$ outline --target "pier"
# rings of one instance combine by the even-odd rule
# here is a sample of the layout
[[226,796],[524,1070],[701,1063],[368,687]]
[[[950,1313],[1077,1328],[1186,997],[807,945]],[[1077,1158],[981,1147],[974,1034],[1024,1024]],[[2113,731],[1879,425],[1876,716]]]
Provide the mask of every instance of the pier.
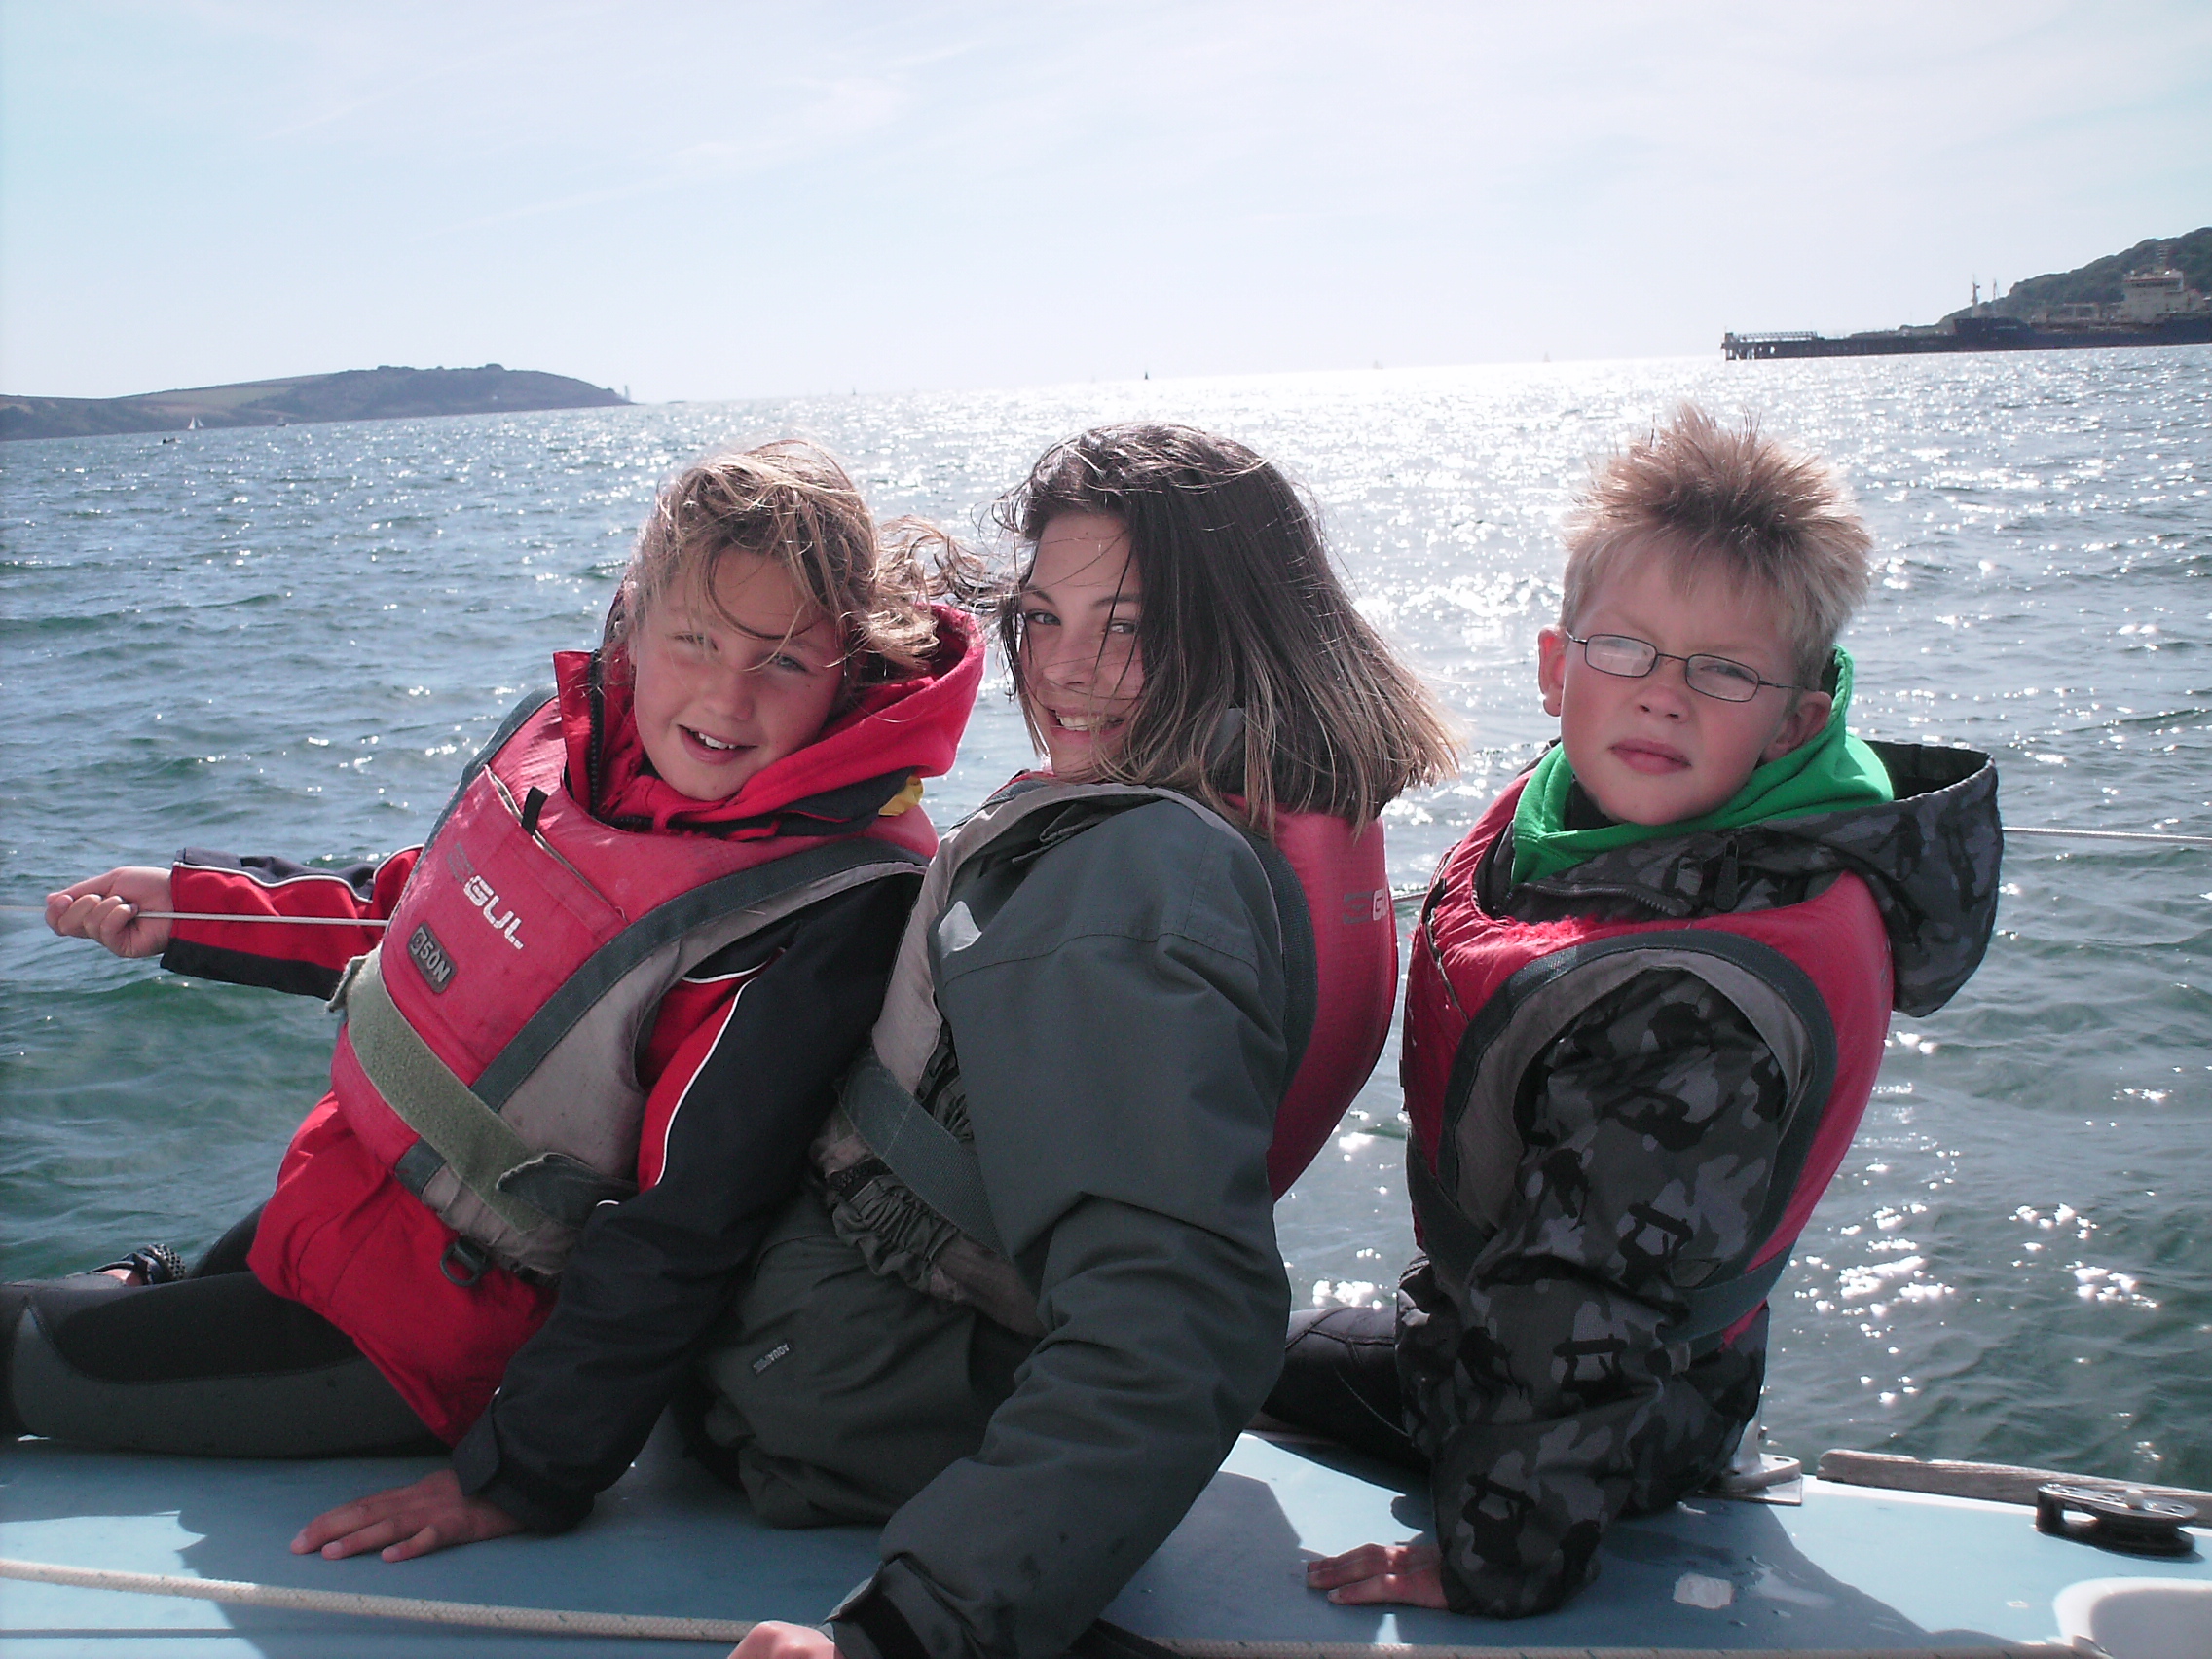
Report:
[[1993,281],[1986,303],[1976,281],[1972,306],[1931,325],[1860,332],[1830,339],[1813,331],[1726,332],[1721,345],[1725,360],[1734,361],[2212,343],[2212,300],[2191,288],[2181,270],[2162,268],[2124,276],[2118,302],[2072,302],[2044,308],[2025,316],[1996,310],[1999,289]]

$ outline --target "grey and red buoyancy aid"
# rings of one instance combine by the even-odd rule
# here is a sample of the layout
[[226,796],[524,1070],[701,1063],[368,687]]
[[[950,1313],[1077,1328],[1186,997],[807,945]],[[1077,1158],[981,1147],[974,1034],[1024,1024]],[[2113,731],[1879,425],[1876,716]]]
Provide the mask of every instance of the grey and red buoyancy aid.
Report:
[[358,1140],[459,1236],[446,1261],[449,1274],[476,1273],[487,1260],[542,1282],[556,1274],[594,1205],[634,1193],[644,1092],[636,1060],[661,999],[694,964],[827,897],[866,882],[919,872],[937,844],[933,826],[912,802],[911,774],[945,769],[980,673],[980,651],[967,619],[940,609],[941,661],[928,714],[915,702],[869,746],[828,739],[778,763],[831,786],[779,811],[675,833],[609,824],[579,801],[576,733],[592,728],[599,678],[565,672],[561,696],[519,709],[474,764],[422,850],[379,948],[351,963],[332,1004],[347,1014],[331,1074],[338,1109]]
[[1848,1149],[1876,1080],[1892,1000],[1892,948],[1874,899],[1860,876],[1842,872],[1814,898],[1766,909],[1650,921],[1522,920],[1491,914],[1476,898],[1478,868],[1512,821],[1521,787],[1514,786],[1445,859],[1429,890],[1412,946],[1401,1072],[1410,1123],[1408,1168],[1418,1232],[1449,1295],[1459,1296],[1474,1257],[1501,1223],[1524,1157],[1515,1105],[1528,1074],[1556,1037],[1597,999],[1643,971],[1684,971],[1709,982],[1740,1010],[1774,1054],[1788,1087],[1775,1160],[1747,1255],[1715,1265],[1702,1284],[1684,1288],[1688,1310],[1668,1329],[1669,1340],[1704,1348],[1729,1335],[1762,1305],[1800,1231]]
[[[815,1147],[814,1160],[834,1196],[847,1175],[865,1167],[890,1179],[903,1204],[943,1225],[927,1252],[869,1250],[871,1264],[941,1299],[974,1304],[1005,1326],[1036,1335],[1034,1300],[1002,1251],[973,1147],[923,1104],[924,1078],[946,1036],[931,983],[931,943],[940,928],[973,927],[962,906],[963,878],[988,854],[1003,856],[1065,833],[1071,811],[1079,823],[1158,801],[1175,802],[1248,850],[1266,871],[1283,952],[1290,1079],[1277,1111],[1267,1165],[1272,1190],[1278,1198],[1317,1153],[1371,1072],[1386,1037],[1395,995],[1397,943],[1380,824],[1358,828],[1322,813],[1278,814],[1272,838],[1250,834],[1192,797],[1164,789],[1110,783],[1073,783],[1028,774],[1011,782],[950,834],[929,870],[896,961],[882,1014]],[[850,1217],[839,1217],[840,1234],[854,1230]]]

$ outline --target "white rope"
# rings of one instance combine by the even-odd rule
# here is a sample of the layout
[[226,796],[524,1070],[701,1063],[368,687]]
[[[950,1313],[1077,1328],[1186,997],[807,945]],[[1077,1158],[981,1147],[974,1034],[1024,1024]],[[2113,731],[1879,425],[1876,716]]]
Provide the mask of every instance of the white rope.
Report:
[[173,1596],[222,1603],[334,1614],[387,1618],[538,1634],[636,1638],[735,1643],[751,1631],[753,1622],[535,1608],[274,1586],[248,1582],[79,1567],[0,1558],[0,1577],[134,1594]]
[[[2005,826],[2003,832],[2008,836],[2050,837],[2150,844],[2212,847],[2212,835],[2196,835],[2173,833],[2080,830],[2059,828]],[[1392,888],[1391,896],[1394,905],[1418,903],[1426,896],[1426,885]]]
[[[337,1614],[388,1618],[538,1634],[726,1642],[737,1642],[753,1628],[752,1622],[532,1608],[289,1588],[252,1583],[68,1567],[0,1558],[0,1577],[76,1587]],[[1662,1648],[1414,1645],[1147,1638],[1183,1659],[1989,1659],[1992,1653],[2078,1659],[2074,1649],[2042,1643],[1900,1649],[1735,1650]]]
[[2042,836],[2206,847],[2212,847],[2212,836],[2183,834],[2005,826],[2004,833],[2009,836]]
[[[133,915],[132,920],[183,920],[223,923],[304,925],[383,929],[389,925],[386,919],[223,913],[182,912],[155,910],[137,910]],[[0,904],[0,911],[27,914],[44,914],[44,906]]]
[[[2201,847],[2212,847],[2212,835],[2005,826],[2004,833],[2009,836],[2035,836]],[[179,920],[224,923],[268,923],[297,925],[342,926],[380,929],[389,926],[386,920],[313,917],[279,915],[254,915],[143,910],[136,912],[135,919]],[[1391,888],[1393,905],[1417,903],[1426,895],[1426,884]],[[44,914],[43,906],[0,904],[0,911],[28,914]]]

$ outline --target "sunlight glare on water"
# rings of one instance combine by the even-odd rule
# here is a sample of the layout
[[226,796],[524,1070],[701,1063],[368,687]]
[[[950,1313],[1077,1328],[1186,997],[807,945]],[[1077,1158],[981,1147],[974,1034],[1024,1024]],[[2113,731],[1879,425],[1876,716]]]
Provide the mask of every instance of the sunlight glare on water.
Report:
[[[617,410],[19,443],[2,450],[7,727],[0,735],[1,903],[32,904],[53,885],[192,846],[352,861],[419,840],[464,762],[558,649],[590,644],[655,483],[704,449],[800,432],[841,454],[880,513],[920,512],[969,531],[1049,440],[1107,419],[1173,418],[1231,433],[1284,463],[1313,494],[1363,607],[1441,691],[1466,733],[1464,774],[1389,811],[1392,882],[1415,886],[1549,734],[1533,690],[1533,637],[1558,605],[1556,528],[1586,458],[1691,397],[1761,420],[1843,464],[1876,532],[1881,574],[1848,640],[1860,660],[1855,725],[1864,736],[1973,746],[1998,757],[2009,824],[2212,833],[2212,349],[2173,349],[1791,363],[1649,362],[1349,374]],[[1897,1024],[1867,1121],[1778,1295],[1767,1420],[1793,1454],[1843,1445],[2212,1486],[2212,1275],[2194,1219],[2212,1180],[2212,852],[2016,839],[2008,852],[1999,934],[1982,972],[1945,1011]],[[73,1271],[157,1237],[194,1251],[266,1195],[285,1137],[321,1089],[331,1026],[312,1002],[164,976],[0,916],[0,1246],[9,1277]],[[1350,1118],[1278,1213],[1299,1298],[1384,1297],[1409,1252],[1393,1044]],[[1020,724],[1003,695],[987,691],[953,777],[930,789],[939,822],[951,822],[1028,758]]]

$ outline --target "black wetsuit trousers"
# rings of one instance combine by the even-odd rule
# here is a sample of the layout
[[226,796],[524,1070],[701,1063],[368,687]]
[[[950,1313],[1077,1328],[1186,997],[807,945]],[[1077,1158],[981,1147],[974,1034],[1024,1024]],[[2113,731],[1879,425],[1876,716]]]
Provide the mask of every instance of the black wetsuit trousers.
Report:
[[1404,1428],[1401,1387],[1395,1360],[1395,1313],[1392,1308],[1338,1308],[1293,1311],[1287,1333],[1284,1369],[1263,1408],[1270,1417],[1335,1440],[1360,1453],[1410,1468],[1427,1469],[1427,1459],[1415,1446]]
[[444,1452],[443,1447],[345,1334],[305,1307],[268,1291],[246,1266],[259,1211],[231,1229],[185,1278],[161,1285],[129,1286],[98,1272],[0,1286],[0,1438],[30,1434],[110,1449],[221,1456],[326,1456]]

